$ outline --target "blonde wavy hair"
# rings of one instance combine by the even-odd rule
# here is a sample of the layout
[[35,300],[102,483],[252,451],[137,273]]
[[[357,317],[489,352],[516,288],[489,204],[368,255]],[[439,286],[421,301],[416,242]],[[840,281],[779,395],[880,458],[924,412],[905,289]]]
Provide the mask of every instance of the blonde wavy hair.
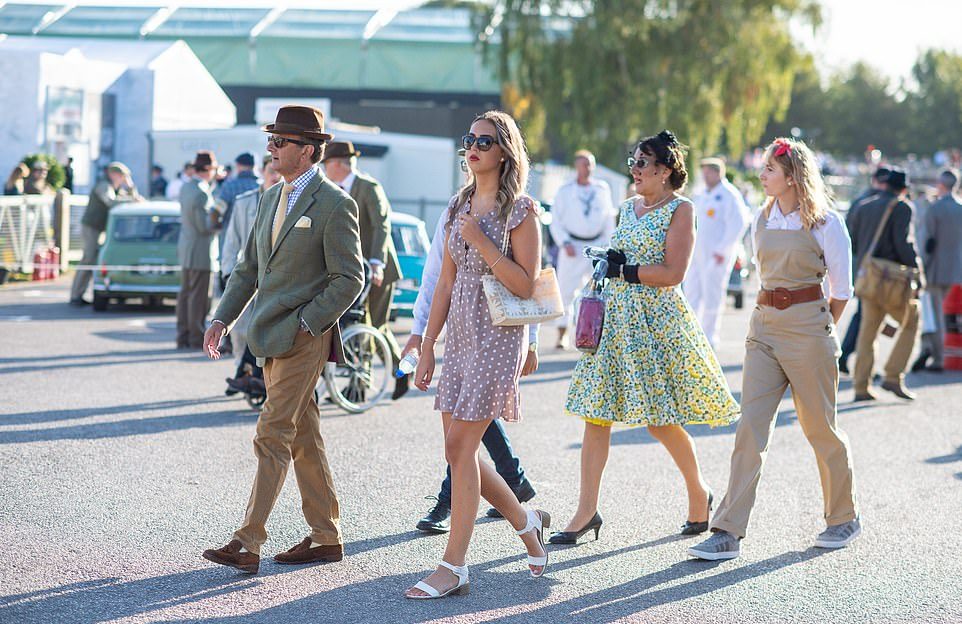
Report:
[[[764,155],[764,163],[772,162],[778,165],[786,175],[793,179],[800,206],[799,210],[803,227],[808,230],[825,223],[826,216],[834,204],[834,198],[831,192],[826,186],[820,172],[815,155],[804,142],[789,138],[776,138],[767,148]],[[768,197],[763,208],[766,219],[776,198]]]
[[[524,192],[527,185],[530,164],[527,149],[521,132],[515,120],[507,112],[492,110],[477,116],[471,124],[484,119],[492,122],[496,129],[495,141],[502,149],[504,161],[501,165],[499,187],[496,198],[497,216],[501,219],[506,219],[517,200],[524,196]],[[459,189],[456,201],[453,205],[448,218],[448,224],[452,223],[459,207],[464,205],[476,189],[476,181],[469,167],[465,184]]]

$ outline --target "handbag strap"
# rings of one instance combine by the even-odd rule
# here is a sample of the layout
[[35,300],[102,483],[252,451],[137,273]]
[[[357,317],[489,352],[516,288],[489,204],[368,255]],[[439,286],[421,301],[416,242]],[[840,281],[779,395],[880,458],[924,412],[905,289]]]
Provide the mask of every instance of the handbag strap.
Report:
[[861,264],[865,264],[873,255],[882,233],[894,210],[894,207],[899,203],[899,198],[895,197],[889,202],[877,228],[870,246],[863,257]]

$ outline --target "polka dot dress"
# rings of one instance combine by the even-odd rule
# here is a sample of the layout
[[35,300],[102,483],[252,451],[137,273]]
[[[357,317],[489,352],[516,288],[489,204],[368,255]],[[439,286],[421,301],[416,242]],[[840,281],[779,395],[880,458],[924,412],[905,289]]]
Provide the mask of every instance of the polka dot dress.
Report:
[[[520,421],[520,397],[518,384],[526,354],[524,326],[499,327],[492,324],[480,277],[491,271],[478,250],[464,241],[457,229],[448,236],[448,249],[457,267],[457,271],[446,326],[447,330],[443,363],[435,403],[435,410],[452,413],[455,420],[478,421],[499,418],[509,421]],[[479,221],[482,230],[500,249],[505,233],[505,222],[492,213],[481,217]],[[530,199],[522,198],[517,201],[507,219],[508,232],[517,227],[534,207]],[[460,214],[470,211],[470,202],[456,211]],[[506,258],[512,258],[510,241]]]

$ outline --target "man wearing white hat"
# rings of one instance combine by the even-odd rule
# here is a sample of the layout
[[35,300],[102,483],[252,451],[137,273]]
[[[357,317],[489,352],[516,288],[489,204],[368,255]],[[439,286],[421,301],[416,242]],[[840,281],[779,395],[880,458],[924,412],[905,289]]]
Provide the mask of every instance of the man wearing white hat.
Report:
[[705,333],[713,347],[717,348],[721,315],[730,274],[733,266],[737,244],[742,236],[749,221],[749,212],[739,191],[725,178],[725,162],[718,158],[706,158],[700,162],[702,174],[706,187],[695,199],[696,237],[691,264],[683,284],[683,290]]

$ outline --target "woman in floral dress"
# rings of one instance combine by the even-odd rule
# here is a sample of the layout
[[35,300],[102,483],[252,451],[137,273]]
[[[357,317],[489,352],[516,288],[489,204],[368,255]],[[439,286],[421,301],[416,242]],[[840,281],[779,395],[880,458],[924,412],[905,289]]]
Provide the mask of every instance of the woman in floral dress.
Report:
[[602,522],[598,509],[600,483],[608,455],[612,425],[647,426],[652,436],[664,445],[682,473],[688,492],[688,516],[681,533],[690,536],[706,531],[713,498],[699,468],[694,442],[682,425],[694,424],[727,425],[738,418],[739,407],[730,391],[714,352],[680,289],[691,258],[695,229],[692,202],[678,194],[687,179],[683,148],[669,131],[641,140],[628,164],[639,195],[621,205],[619,223],[610,245],[604,333],[596,353],[583,355],[576,367],[566,402],[566,412],[584,419],[585,429],[581,458],[581,485],[578,509],[565,530],[552,536],[551,543],[574,543],[583,534],[594,529],[596,536]]

